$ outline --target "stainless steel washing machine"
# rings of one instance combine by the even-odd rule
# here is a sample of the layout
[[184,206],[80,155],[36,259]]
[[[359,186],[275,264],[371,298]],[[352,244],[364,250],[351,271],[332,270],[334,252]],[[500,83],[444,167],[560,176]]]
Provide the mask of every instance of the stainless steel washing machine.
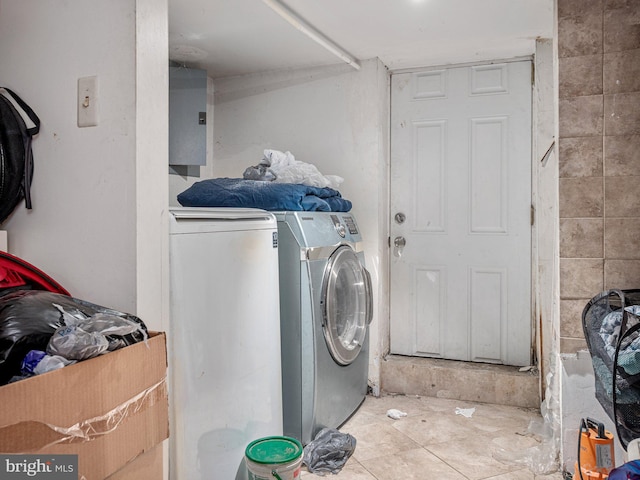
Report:
[[279,244],[279,263],[284,434],[298,439],[307,445],[323,427],[338,428],[358,409],[367,392],[369,352],[369,327],[373,311],[371,280],[364,262],[364,253],[361,249],[362,239],[354,216],[349,213],[317,212],[274,212],[277,219]]

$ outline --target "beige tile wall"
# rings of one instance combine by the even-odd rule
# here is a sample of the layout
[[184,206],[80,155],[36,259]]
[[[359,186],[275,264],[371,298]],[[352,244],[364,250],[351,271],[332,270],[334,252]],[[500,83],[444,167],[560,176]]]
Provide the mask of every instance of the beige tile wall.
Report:
[[558,0],[559,110],[560,285],[561,335],[561,351],[567,354],[586,347],[581,326],[581,312],[589,299],[603,290],[613,288],[640,288],[640,0]]

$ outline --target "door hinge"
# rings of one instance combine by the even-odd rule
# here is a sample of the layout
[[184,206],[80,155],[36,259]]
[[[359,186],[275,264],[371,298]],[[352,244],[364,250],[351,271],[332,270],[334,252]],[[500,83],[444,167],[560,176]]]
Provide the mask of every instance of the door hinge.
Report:
[[535,86],[535,64],[533,61],[531,64],[531,85],[534,86]]
[[535,223],[535,206],[533,205],[531,205],[531,216],[530,221],[532,227]]

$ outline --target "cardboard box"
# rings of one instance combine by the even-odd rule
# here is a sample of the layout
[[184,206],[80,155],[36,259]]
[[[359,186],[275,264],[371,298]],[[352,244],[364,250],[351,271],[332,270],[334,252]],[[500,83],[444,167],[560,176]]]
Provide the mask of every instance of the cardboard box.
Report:
[[152,450],[141,455],[134,460],[130,462],[111,476],[106,480],[161,480],[163,477],[163,448],[161,444],[153,448]]
[[168,410],[166,337],[164,333],[151,332],[149,340],[127,347],[48,373],[0,387],[0,454],[78,454],[79,479],[103,480],[153,448],[168,437]]

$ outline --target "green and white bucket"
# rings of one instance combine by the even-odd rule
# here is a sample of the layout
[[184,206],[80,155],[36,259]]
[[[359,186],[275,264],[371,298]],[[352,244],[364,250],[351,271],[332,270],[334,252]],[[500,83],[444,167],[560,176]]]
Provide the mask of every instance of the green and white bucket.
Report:
[[246,447],[245,454],[245,460],[248,472],[248,480],[297,480],[300,478],[303,455],[303,448],[301,443],[297,439],[281,436],[273,436],[259,439],[252,442]]

